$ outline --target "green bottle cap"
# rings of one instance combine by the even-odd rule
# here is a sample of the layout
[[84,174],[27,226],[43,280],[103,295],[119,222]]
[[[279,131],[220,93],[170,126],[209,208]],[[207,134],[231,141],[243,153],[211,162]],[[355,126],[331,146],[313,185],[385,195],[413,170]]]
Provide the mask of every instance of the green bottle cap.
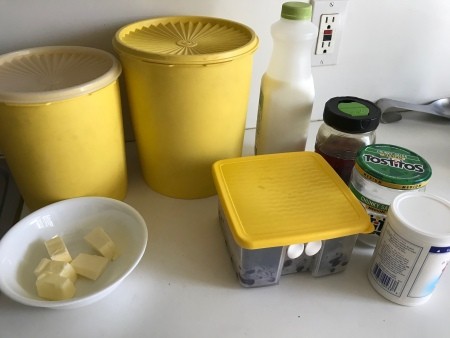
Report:
[[426,185],[432,173],[431,167],[427,161],[419,155],[407,149],[398,146],[385,144],[372,144],[364,147],[360,149],[357,155],[355,163],[355,169],[365,178],[378,184],[389,188],[401,190],[413,190],[418,189]]
[[281,17],[286,19],[293,20],[310,20],[312,16],[312,8],[311,4],[302,2],[287,2],[282,5]]

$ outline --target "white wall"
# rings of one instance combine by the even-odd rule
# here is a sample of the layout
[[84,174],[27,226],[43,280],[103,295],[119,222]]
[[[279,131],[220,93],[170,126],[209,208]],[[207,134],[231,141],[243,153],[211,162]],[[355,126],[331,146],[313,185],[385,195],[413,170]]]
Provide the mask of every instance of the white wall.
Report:
[[[312,119],[320,119],[325,101],[334,96],[352,95],[375,101],[381,97],[388,97],[423,102],[436,98],[450,96],[450,46],[449,42],[450,23],[450,0],[348,0],[347,13],[340,49],[338,65],[313,68],[316,87],[316,100]],[[271,48],[270,25],[279,18],[282,0],[79,0],[0,0],[0,54],[30,47],[60,44],[84,45],[104,49],[112,52],[111,41],[114,34],[121,26],[145,18],[169,15],[198,15],[215,16],[238,21],[252,27],[260,38],[260,46],[254,57],[254,74],[247,121],[247,127],[255,127],[260,79],[268,63]]]

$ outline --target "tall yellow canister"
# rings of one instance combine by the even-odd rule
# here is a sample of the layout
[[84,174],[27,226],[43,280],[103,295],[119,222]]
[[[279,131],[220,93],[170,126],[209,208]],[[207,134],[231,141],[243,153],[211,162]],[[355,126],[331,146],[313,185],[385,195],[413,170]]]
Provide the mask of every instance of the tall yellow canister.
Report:
[[206,197],[216,193],[210,168],[216,160],[241,156],[251,79],[253,55],[258,46],[258,39],[253,30],[242,24],[219,18],[186,16],[155,18],[130,24],[118,30],[112,44],[118,53],[123,66],[132,120],[142,172],[145,180],[152,189],[167,196],[189,199]]
[[32,211],[53,202],[69,198],[83,196],[102,196],[120,199],[124,199],[127,188],[127,178],[119,87],[117,80],[121,73],[121,65],[112,54],[93,48],[73,46],[50,46],[28,49],[10,53],[0,56],[0,146],[26,204]]

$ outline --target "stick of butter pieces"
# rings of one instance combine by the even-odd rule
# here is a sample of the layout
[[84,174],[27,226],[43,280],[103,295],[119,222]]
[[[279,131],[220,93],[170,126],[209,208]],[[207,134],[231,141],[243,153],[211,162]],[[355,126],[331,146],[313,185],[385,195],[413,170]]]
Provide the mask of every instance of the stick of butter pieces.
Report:
[[44,242],[46,248],[50,258],[42,258],[36,267],[34,271],[36,278],[36,287],[39,296],[49,300],[64,300],[74,297],[76,291],[75,284],[78,275],[85,277],[92,280],[97,280],[105,270],[110,260],[115,260],[119,255],[116,245],[102,227],[96,227],[84,237],[84,240],[102,255],[93,255],[85,253],[81,253],[73,259],[63,240],[60,236],[55,236]]
[[110,260],[115,260],[119,255],[115,244],[104,230],[102,227],[97,227],[92,230],[85,236],[84,235],[84,240],[92,246],[96,250],[102,255]]
[[71,264],[67,262],[58,261],[54,261],[47,258],[42,258],[40,262],[33,272],[38,279],[41,275],[53,273],[65,278],[69,278],[73,283],[77,280],[77,275],[75,270]]
[[44,242],[47,249],[49,255],[52,260],[57,261],[69,262],[73,260],[63,240],[60,236],[57,235],[50,239]]
[[43,258],[33,272],[37,278],[36,283],[37,292],[40,297],[50,300],[62,300],[72,298],[76,291],[75,285],[74,284],[77,279],[77,275],[75,270],[70,263],[61,261],[55,261],[47,258]]
[[39,276],[36,281],[36,285],[38,296],[50,300],[63,300],[73,298],[75,294],[76,290],[74,283],[68,278],[66,278],[54,273],[50,273],[48,274],[44,274]]
[[80,253],[71,263],[77,274],[90,279],[95,280],[103,273],[106,268],[107,264],[109,263],[109,259],[103,256],[87,254],[85,253]]

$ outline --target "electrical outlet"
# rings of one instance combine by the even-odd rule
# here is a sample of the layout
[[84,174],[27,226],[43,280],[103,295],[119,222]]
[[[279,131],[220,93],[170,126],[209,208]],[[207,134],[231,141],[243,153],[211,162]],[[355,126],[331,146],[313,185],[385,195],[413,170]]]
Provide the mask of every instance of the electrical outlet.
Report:
[[320,66],[337,64],[339,49],[343,28],[347,3],[347,0],[337,0],[333,1],[327,0],[314,0],[310,2],[313,4],[313,9],[312,22],[318,27],[319,31],[316,45],[313,50],[312,61],[312,66]]
[[339,25],[339,18],[340,18],[339,14],[322,14],[321,17],[317,42],[315,54],[331,54],[334,52],[335,42],[335,33],[336,29]]

